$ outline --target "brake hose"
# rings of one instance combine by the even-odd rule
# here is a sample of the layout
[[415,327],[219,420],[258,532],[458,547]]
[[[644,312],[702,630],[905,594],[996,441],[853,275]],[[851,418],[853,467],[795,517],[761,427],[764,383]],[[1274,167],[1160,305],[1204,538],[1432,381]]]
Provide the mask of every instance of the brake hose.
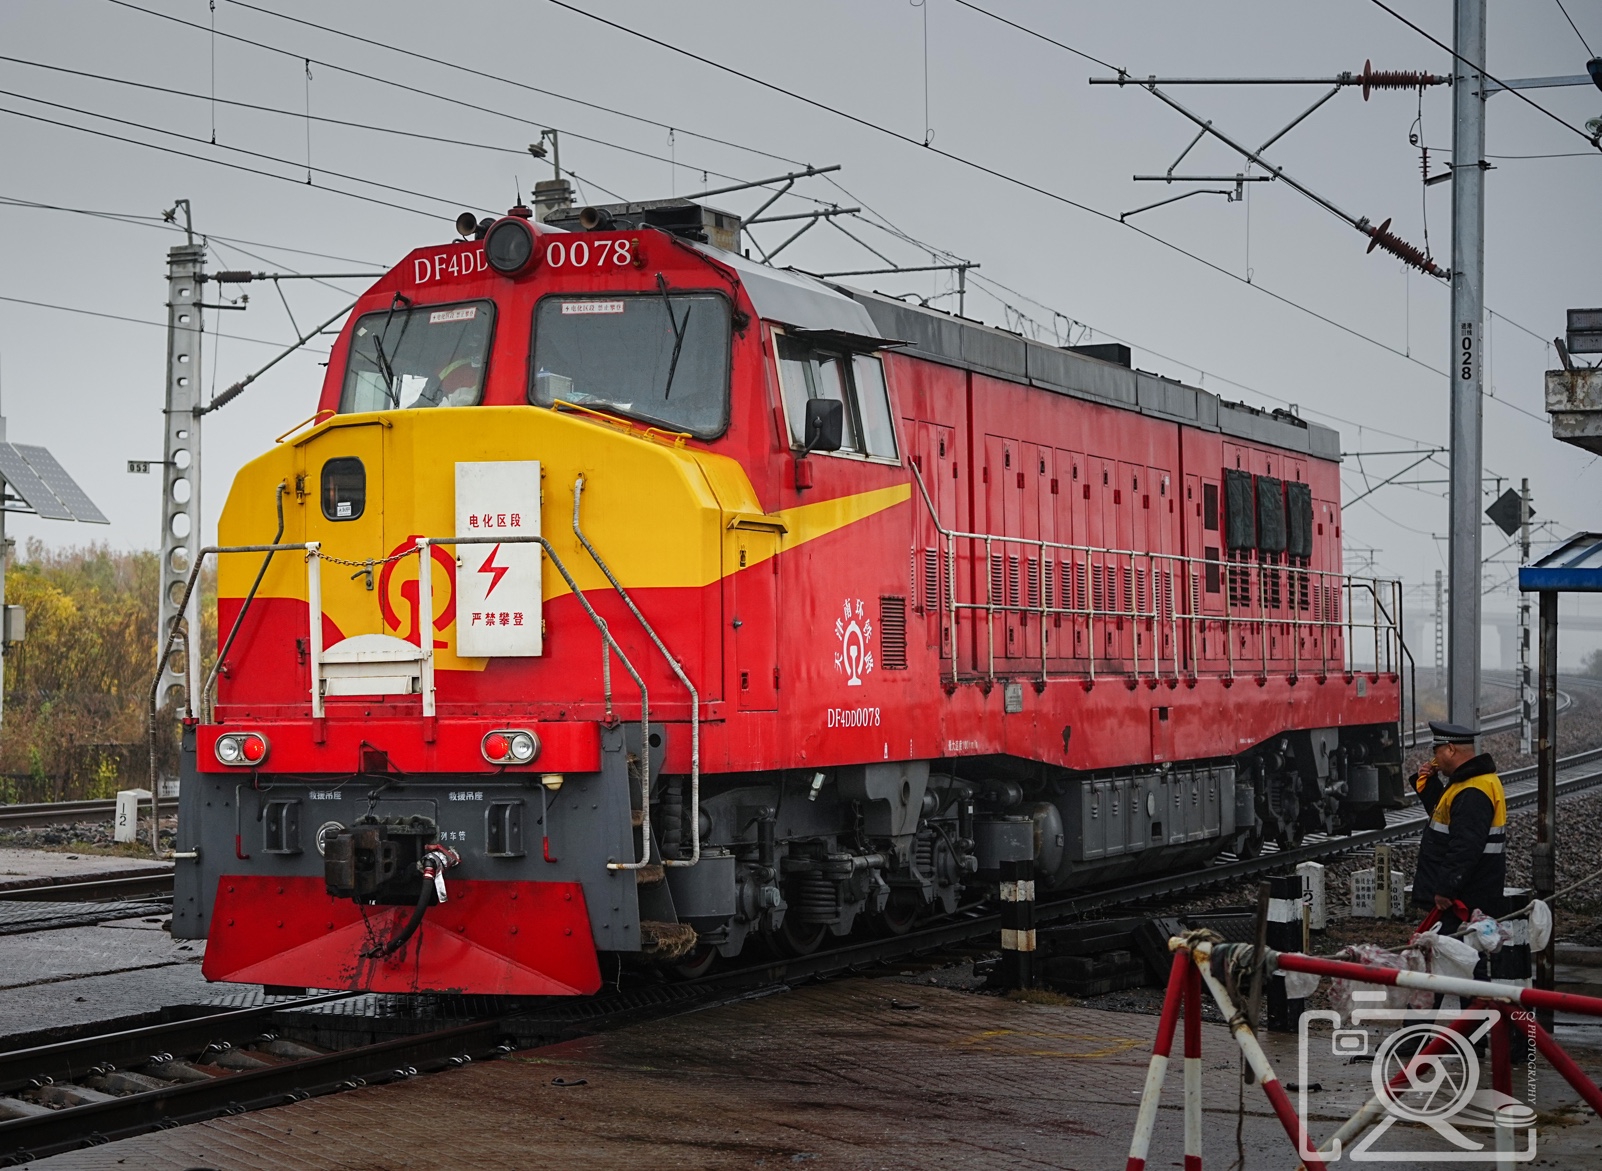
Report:
[[404,927],[386,943],[371,945],[360,953],[362,958],[383,959],[404,948],[420,928],[430,905],[447,902],[443,871],[460,863],[460,856],[455,850],[436,844],[426,847],[421,874],[422,880],[420,893],[411,915]]

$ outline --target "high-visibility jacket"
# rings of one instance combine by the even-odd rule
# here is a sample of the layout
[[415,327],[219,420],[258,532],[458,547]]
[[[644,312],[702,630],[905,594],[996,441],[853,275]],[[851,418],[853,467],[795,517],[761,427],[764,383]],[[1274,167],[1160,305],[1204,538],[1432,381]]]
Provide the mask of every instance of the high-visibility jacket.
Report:
[[[1492,916],[1500,914],[1505,880],[1506,798],[1490,755],[1481,754],[1464,763],[1448,778],[1430,810],[1430,818],[1421,840],[1414,884],[1414,904],[1432,907],[1436,894],[1463,901],[1472,910],[1479,909]],[[1428,803],[1429,795],[1421,788],[1420,796]]]

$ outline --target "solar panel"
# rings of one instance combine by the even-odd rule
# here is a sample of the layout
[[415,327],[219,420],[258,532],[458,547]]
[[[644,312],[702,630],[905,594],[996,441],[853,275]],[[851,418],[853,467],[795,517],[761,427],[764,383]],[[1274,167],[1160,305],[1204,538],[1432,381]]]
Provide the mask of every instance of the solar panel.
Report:
[[15,448],[24,458],[56,497],[79,522],[105,524],[110,522],[47,449],[42,446],[15,444]]
[[71,511],[61,502],[28,462],[11,444],[0,441],[0,474],[13,491],[40,516],[48,519],[69,520],[75,519]]

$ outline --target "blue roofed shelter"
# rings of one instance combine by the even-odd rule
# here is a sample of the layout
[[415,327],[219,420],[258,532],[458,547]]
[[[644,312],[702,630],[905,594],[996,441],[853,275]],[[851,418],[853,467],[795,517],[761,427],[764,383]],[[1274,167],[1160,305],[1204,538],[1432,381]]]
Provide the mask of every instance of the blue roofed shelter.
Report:
[[[1566,592],[1602,593],[1602,533],[1579,533],[1519,572],[1519,591],[1539,593],[1537,760],[1538,792],[1537,839],[1532,856],[1532,884],[1538,897],[1550,900],[1555,889],[1557,747],[1556,732],[1557,704],[1558,596]],[[1551,939],[1537,958],[1536,987],[1553,988],[1555,949]]]

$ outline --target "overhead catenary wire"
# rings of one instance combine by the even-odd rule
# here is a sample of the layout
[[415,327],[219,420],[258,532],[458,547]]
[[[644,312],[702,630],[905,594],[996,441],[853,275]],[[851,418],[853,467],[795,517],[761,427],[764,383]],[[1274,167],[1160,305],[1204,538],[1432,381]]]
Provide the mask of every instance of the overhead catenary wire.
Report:
[[1034,38],[1040,40],[1113,72],[1121,74],[1126,71],[1100,58],[1064,42],[1055,39],[1037,30],[1011,20],[967,0],[952,0],[959,6],[973,11]]
[[[184,229],[172,223],[162,216],[152,216],[135,213],[121,213],[27,200],[12,196],[0,195],[0,205],[33,210],[45,210],[105,219],[134,226],[149,227],[169,232],[183,233]],[[237,238],[208,232],[203,234],[207,239],[237,246],[241,245],[355,264],[377,266],[380,262],[291,247],[279,244]]]
[[[1232,380],[1227,380],[1227,378],[1221,378],[1222,381],[1226,381],[1231,384],[1237,384],[1237,386],[1242,386],[1242,388],[1249,392],[1254,392],[1254,394],[1264,394],[1264,392],[1258,391],[1253,388],[1249,388],[1244,384],[1236,383],[1232,383]],[[1049,40],[1047,41],[1055,44],[1053,45],[1061,46],[1074,53],[1078,53],[1078,50],[1073,50],[1072,46],[1066,46],[1059,42],[1055,42],[1048,37],[1040,37],[1044,40]],[[1151,351],[1153,350],[1145,347],[1146,346],[1141,346],[1141,349],[1146,349],[1150,352],[1156,356],[1162,357],[1159,351]],[[985,10],[980,10],[977,6],[971,5],[963,5],[978,11],[980,11],[980,13],[984,13]],[[1002,21],[1008,24],[1014,24],[1014,27],[1020,27],[1021,30],[1023,26],[1016,26],[1015,22],[1007,21]],[[349,192],[338,192],[338,189],[333,189],[333,191],[336,191],[336,194],[349,194]],[[365,183],[364,179],[354,178],[354,181],[360,181],[360,183]],[[1089,59],[1095,59],[1093,58],[1089,58],[1089,54],[1080,53],[1080,56],[1085,56]],[[466,70],[466,72],[481,72],[481,70]],[[442,64],[447,64],[448,67],[453,62],[442,62]],[[120,78],[107,78],[107,80],[120,80]],[[376,130],[388,130],[388,128],[376,128]],[[135,5],[126,5],[129,6],[133,6],[134,9],[139,7]],[[1520,409],[1516,407],[1512,407],[1515,411]],[[498,80],[506,80],[506,78],[498,78]],[[167,133],[167,131],[159,131],[159,133]],[[1105,62],[1099,62],[1099,59],[1096,60],[1101,64],[1105,64]],[[1000,281],[995,283],[1000,287]],[[357,38],[357,40],[364,40],[364,38]],[[1270,397],[1271,400],[1274,396],[1263,396],[1266,397]],[[1538,418],[1538,416],[1533,416],[1532,414],[1532,418]],[[447,202],[447,200],[441,200],[441,202]],[[994,14],[986,13],[984,14],[990,14],[991,17]],[[1367,338],[1367,340],[1374,341],[1370,339],[1372,338]],[[1217,378],[1220,377],[1217,375],[1213,375]],[[333,32],[338,32],[338,30],[333,30]],[[400,131],[400,133],[405,133],[405,131]],[[729,176],[729,178],[734,178],[734,176]],[[1142,234],[1147,234],[1147,232],[1142,232]],[[1336,322],[1331,322],[1331,324],[1336,324]],[[1521,412],[1527,414],[1528,416],[1528,412]],[[1104,329],[1102,332],[1107,333]],[[1175,360],[1173,359],[1164,359],[1167,360]],[[1153,237],[1153,239],[1157,239],[1157,237]],[[325,27],[323,26],[316,26],[319,27]],[[1321,412],[1314,412],[1317,413],[1323,413]],[[145,9],[140,11],[146,11]],[[291,111],[290,114],[294,114]],[[1298,308],[1302,308],[1299,305]],[[1109,336],[1112,336],[1109,332]],[[1382,342],[1377,344],[1383,344]],[[1396,350],[1391,352],[1397,352]],[[1431,366],[1426,368],[1432,368]],[[1506,405],[1512,405],[1511,403]],[[1283,401],[1283,399],[1279,399]],[[660,123],[657,124],[660,125]],[[737,144],[734,145],[737,146]],[[777,155],[774,156],[777,157]],[[221,237],[218,238],[221,239]],[[870,250],[871,253],[871,247]],[[1317,316],[1317,314],[1314,315]]]
[[1559,125],[1579,136],[1600,149],[1602,145],[1582,129],[1573,125],[1529,97],[1520,89],[1510,88],[1508,84],[1485,70],[1483,63],[1472,62],[1388,5],[1382,0],[1370,0],[1374,5],[1386,12],[1439,48],[1449,53],[1455,61],[1467,67],[1518,98]]
[[738,69],[561,0],[545,0],[550,4],[634,37],[841,118],[852,123],[936,155],[1126,229],[1303,314],[1442,377],[1447,377],[1446,371],[1257,282],[1249,280],[1227,268],[1135,224],[1120,221],[1117,216],[1020,177],[932,145],[925,146],[914,137]]
[[[390,78],[367,72],[235,34],[218,32],[219,36],[294,60],[304,61],[379,85],[498,117],[530,127],[558,129],[565,136],[599,146],[670,163],[670,158],[551,125],[551,121],[538,121],[497,108],[434,92]],[[675,129],[656,120],[531,86],[440,59],[369,41],[377,47],[388,48],[403,54],[422,57],[446,67],[460,69],[561,100],[663,129]],[[205,32],[207,27],[167,13],[145,8],[128,0],[104,0],[110,4]],[[697,138],[798,166],[807,164],[756,148],[688,131],[681,131]],[[325,31],[363,42],[367,39],[323,26],[313,26]],[[739,178],[695,164],[694,169],[730,179]],[[269,13],[297,23],[311,24],[298,18]]]
[[305,180],[222,159],[214,159],[200,154],[105,131],[6,107],[0,107],[0,113],[181,157],[306,187],[437,220],[440,216],[436,213],[316,182],[308,184]]
[[[218,103],[232,107],[307,121],[459,147],[527,157],[527,149],[472,141],[463,138],[432,135],[418,131],[354,121],[227,98],[213,98],[197,92],[10,56],[0,55],[0,61],[180,97]],[[453,104],[461,104],[532,127],[549,125],[442,95],[428,93],[400,83],[384,81],[391,85]],[[604,140],[591,138],[571,131],[563,130],[564,135],[631,155],[660,162],[669,162],[667,157]],[[720,178],[735,179],[739,177],[709,170]]]
[[[163,329],[168,329],[167,323],[100,311],[4,295],[0,295],[0,301],[49,310],[76,314]],[[207,335],[230,340],[282,348],[286,343],[216,331],[208,329]],[[326,356],[329,351],[305,347],[308,351]]]
[[[0,95],[26,101],[69,112],[206,146],[210,145],[205,138],[145,123],[0,88]],[[401,194],[408,194],[453,208],[461,208],[465,202],[449,197],[433,195],[418,190],[336,171],[319,168],[321,174]],[[296,161],[242,147],[218,144],[216,149],[229,151],[259,160],[295,167],[301,166]],[[275,176],[305,186],[316,186],[309,171],[304,181],[288,176]],[[214,161],[203,155],[195,155],[205,161]]]
[[1561,0],[1555,0],[1560,11],[1581,42],[1588,56],[1595,56],[1591,49],[1587,40],[1572,18]]
[[[1287,298],[1264,287],[1247,278],[1242,277],[1173,244],[1160,237],[1120,220],[1120,226],[1130,227],[1140,234],[1182,253],[1192,259],[1197,260],[1211,268],[1247,285],[1266,293],[1275,299],[1292,306],[1346,332],[1362,339],[1408,361],[1412,362],[1434,373],[1443,377],[1447,376],[1447,371],[1412,356],[1410,352],[1396,348],[1341,323]],[[797,97],[801,100],[828,110],[839,113],[843,116],[865,125],[874,125],[848,113],[837,111],[833,108],[800,95],[794,95],[789,91],[745,74],[690,52],[643,34],[635,33],[634,30],[621,29],[634,35],[641,36],[653,43],[670,48],[677,52],[683,53],[717,68],[725,70],[764,86],[768,86],[788,95]],[[1019,25],[1015,22],[1003,18],[995,17],[1002,23],[1033,35],[1044,41],[1069,52],[1104,65],[1104,62],[1070,46],[1042,34],[1038,34],[1024,26]],[[1096,209],[1087,207],[1067,198],[1023,182],[1011,176],[1001,175],[1010,182],[1016,182],[1040,193],[1069,204],[1081,210],[1089,211],[1093,214],[1105,219],[1113,219],[1109,215]],[[1497,402],[1511,410],[1544,425],[1547,421],[1543,417],[1525,409],[1507,400],[1488,395],[1493,401]],[[998,173],[980,165],[937,150],[936,152],[970,166],[974,166],[989,173],[994,174]],[[1540,335],[1519,323],[1514,322],[1498,312],[1498,315],[1531,336],[1540,339]],[[875,128],[906,141],[913,141],[895,131],[875,126]],[[963,5],[986,15],[995,15],[983,9],[971,4]],[[843,186],[833,179],[828,179],[831,183],[847,194],[851,194]],[[560,7],[569,8],[573,7],[560,0],[548,0]],[[592,17],[608,24],[612,23],[601,18]],[[1147,350],[1160,357],[1164,356],[1154,351]],[[1041,307],[1050,310],[1051,307],[1042,305]],[[858,198],[852,194],[853,199]],[[1166,358],[1171,361],[1176,359]],[[1192,365],[1192,369],[1198,369]],[[1125,344],[1135,344],[1126,342]],[[1148,347],[1138,347],[1144,349]]]
[[[367,130],[386,131],[389,133],[402,133],[402,135],[407,135],[407,133],[418,138],[425,139],[433,139],[433,141],[441,141],[441,139],[437,139],[433,136],[423,135],[418,135],[413,131],[399,131],[384,127],[371,127],[365,123],[352,123],[345,120],[337,119],[318,119],[321,120],[326,120],[331,123],[338,123],[338,125],[351,125],[358,128],[367,128]],[[318,27],[326,32],[334,32],[339,35],[347,35],[354,40],[359,40],[359,42],[372,43],[376,42],[368,42],[367,38],[362,37],[352,34],[344,34],[343,30],[330,29],[326,26],[317,26],[311,22],[305,21],[299,21],[295,18],[284,18],[290,19],[301,24],[312,24],[312,27]],[[250,103],[230,103],[239,106],[250,107],[250,109],[263,109],[263,111],[276,112],[280,114],[288,115],[288,117],[301,117],[294,111],[278,111],[272,107],[263,107]],[[1061,42],[1057,42],[1051,38],[1041,35],[1041,40],[1046,40],[1046,42],[1052,43],[1060,48],[1066,48],[1074,53],[1077,53],[1092,61],[1096,61],[1099,64],[1106,64],[1096,58],[1092,58],[1088,54],[1078,53],[1078,50],[1073,50],[1072,46],[1068,46]],[[167,87],[155,87],[146,83],[130,82],[133,85],[137,85],[142,88],[151,88],[151,90],[167,91],[167,93],[184,93],[184,91],[179,91],[171,90]],[[455,67],[455,62],[444,61],[444,59],[434,58],[429,58],[428,54],[415,54],[415,56],[421,56],[443,66]],[[489,74],[484,74],[484,70],[480,70],[468,69],[468,67],[460,67],[470,74],[483,75],[486,77],[494,77]],[[112,80],[112,82],[119,82],[124,78],[108,78],[103,75],[89,74],[92,77],[97,77],[101,80]],[[294,55],[287,50],[278,50],[272,46],[265,46],[278,53]],[[62,70],[62,72],[74,72],[74,74],[85,75],[81,70]],[[1021,28],[1025,26],[1017,26],[1012,22],[1003,20],[1004,24],[1009,24],[1009,26]],[[655,155],[649,155],[649,152],[638,152],[638,154],[646,154],[646,157],[655,157]],[[51,66],[44,66],[50,69],[61,69],[61,67]],[[489,149],[506,149],[506,147],[489,147]],[[247,42],[253,45],[261,45],[257,42]],[[734,178],[734,176],[721,176],[721,178]],[[406,50],[395,50],[404,53],[410,53]],[[329,66],[338,69],[344,69],[340,66]],[[1148,351],[1160,356],[1157,351]],[[495,78],[495,80],[506,80],[506,78]],[[607,194],[611,194],[617,197],[614,192],[607,192]],[[26,62],[26,64],[35,64],[35,62]],[[663,123],[654,123],[654,125],[663,125]],[[606,191],[606,187],[601,187],[602,191]],[[354,70],[346,70],[346,72],[354,72]],[[128,5],[137,8],[139,7],[135,5]],[[875,250],[867,249],[871,252],[875,252]],[[984,11],[977,8],[976,11]],[[386,48],[392,48],[392,46],[386,46]],[[1143,345],[1141,349],[1147,349]],[[186,96],[196,96],[194,95],[183,95]],[[1174,359],[1165,359],[1169,361]],[[440,96],[438,95],[430,95],[433,96]],[[867,248],[867,245],[862,246]],[[879,256],[879,253],[874,254]]]
[[[1157,358],[1194,371],[1204,379],[1210,377],[1247,393],[1288,406],[1297,406],[1293,401],[1226,377],[1095,325],[1095,332]],[[897,227],[876,210],[864,202],[863,207],[872,216],[859,216],[862,222],[925,251],[933,257],[957,261],[962,259],[954,253],[916,238]],[[1432,443],[1413,436],[1398,433],[1315,408],[1298,406],[1308,414],[1414,444],[1421,448],[1434,447]],[[976,287],[991,286],[1052,314],[1075,320],[1054,307],[991,277],[970,272],[969,280]],[[830,175],[825,179],[854,201],[863,202],[859,196]],[[1000,305],[1007,306],[1007,299],[985,289]],[[862,245],[888,263],[890,259],[867,245]],[[844,228],[836,221],[831,225],[844,232]],[[862,242],[848,232],[852,239]]]
[[[437,57],[245,2],[245,0],[227,0],[234,6],[423,61],[457,71],[637,122],[796,166],[806,166],[803,162],[747,145],[690,130],[641,115],[577,98],[563,92],[550,90]],[[139,7],[120,0],[110,0],[128,7]]]
[[[1127,223],[1120,225],[1168,249],[1178,253],[1232,280],[1245,284],[1276,301],[1325,323],[1349,335],[1444,377],[1446,372],[1412,356],[1404,350],[1392,346],[1255,281],[1249,281],[1218,264],[1136,225]],[[735,75],[869,128],[891,136],[913,145],[924,145],[916,139],[855,115],[802,95],[674,45],[558,0],[549,0],[554,4],[576,14],[601,23],[632,36],[638,37],[662,47],[700,61],[710,66]],[[931,145],[924,147],[950,160],[975,169],[1113,223],[1119,223],[1116,216],[1006,173],[969,160]],[[232,39],[287,56],[314,61],[356,76],[449,102],[508,116],[502,112],[425,91],[383,78],[296,53],[232,34],[218,33]],[[204,27],[164,13],[155,12],[124,0],[106,0],[116,5],[199,29]],[[455,68],[515,85],[523,84],[489,74],[424,54],[416,54],[409,50],[395,50],[420,57],[450,68]],[[317,28],[330,33],[373,44],[378,47],[392,48],[359,36],[291,17],[282,17],[287,20]],[[607,112],[630,118],[668,129],[675,129],[667,124],[606,107],[596,107]],[[1043,35],[1043,39],[1111,69],[1098,59]],[[744,150],[753,148],[703,135],[696,136]],[[526,119],[515,119],[533,125],[538,125]],[[973,5],[975,11],[985,11]],[[282,14],[268,13],[277,17]]]

